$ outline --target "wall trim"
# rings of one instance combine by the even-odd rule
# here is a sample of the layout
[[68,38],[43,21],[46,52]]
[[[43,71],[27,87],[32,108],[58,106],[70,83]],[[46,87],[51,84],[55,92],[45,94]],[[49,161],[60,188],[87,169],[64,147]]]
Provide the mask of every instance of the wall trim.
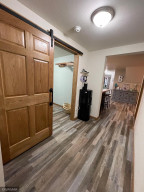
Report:
[[63,108],[63,106],[55,103],[53,103],[53,104]]
[[89,117],[92,118],[96,120],[97,120],[101,117],[97,117],[91,116]]

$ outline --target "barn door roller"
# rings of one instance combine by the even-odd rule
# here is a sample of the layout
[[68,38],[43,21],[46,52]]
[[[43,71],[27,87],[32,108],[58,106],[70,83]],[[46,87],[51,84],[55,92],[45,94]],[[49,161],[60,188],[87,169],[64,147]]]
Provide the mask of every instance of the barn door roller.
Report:
[[51,42],[51,47],[53,47],[53,30],[51,28],[50,30]]

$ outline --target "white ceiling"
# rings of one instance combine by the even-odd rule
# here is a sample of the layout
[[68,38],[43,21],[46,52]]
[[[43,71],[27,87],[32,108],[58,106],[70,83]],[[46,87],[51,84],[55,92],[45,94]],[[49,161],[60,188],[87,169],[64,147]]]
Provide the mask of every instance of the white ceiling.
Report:
[[126,67],[144,67],[144,55],[143,53],[141,54],[135,54],[131,55],[131,54],[129,55],[125,54],[127,55],[123,55],[109,56],[107,57],[106,66],[106,67],[108,70],[121,69],[126,69]]
[[54,58],[63,57],[64,56],[71,55],[73,54],[69,52],[60,47],[56,46],[55,45],[54,54]]
[[[137,43],[144,41],[144,0],[18,0],[22,3],[42,17],[49,22],[59,29],[65,34],[70,37],[84,47],[90,51],[97,50],[119,46]],[[112,6],[115,11],[115,16],[111,23],[104,28],[99,28],[95,27],[91,20],[91,15],[93,11],[102,6]],[[83,28],[80,33],[73,32],[73,28],[75,25],[79,25]]]

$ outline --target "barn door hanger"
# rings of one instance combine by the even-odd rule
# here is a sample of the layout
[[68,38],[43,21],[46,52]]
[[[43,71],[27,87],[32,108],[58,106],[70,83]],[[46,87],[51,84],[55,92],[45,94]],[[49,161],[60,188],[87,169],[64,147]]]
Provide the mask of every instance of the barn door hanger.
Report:
[[50,30],[51,42],[51,47],[53,47],[53,41],[54,37],[53,34],[53,30],[51,28]]

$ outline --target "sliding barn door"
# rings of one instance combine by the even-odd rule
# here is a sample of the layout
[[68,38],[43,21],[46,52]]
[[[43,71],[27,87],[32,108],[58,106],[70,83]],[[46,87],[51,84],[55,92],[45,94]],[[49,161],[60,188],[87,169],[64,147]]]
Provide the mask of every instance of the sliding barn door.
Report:
[[0,9],[0,137],[2,148],[3,161],[5,163],[17,156],[28,149],[46,138],[52,134],[52,106],[50,104],[52,96],[49,89],[53,87],[53,49],[51,46],[51,37],[42,32],[21,20]]

